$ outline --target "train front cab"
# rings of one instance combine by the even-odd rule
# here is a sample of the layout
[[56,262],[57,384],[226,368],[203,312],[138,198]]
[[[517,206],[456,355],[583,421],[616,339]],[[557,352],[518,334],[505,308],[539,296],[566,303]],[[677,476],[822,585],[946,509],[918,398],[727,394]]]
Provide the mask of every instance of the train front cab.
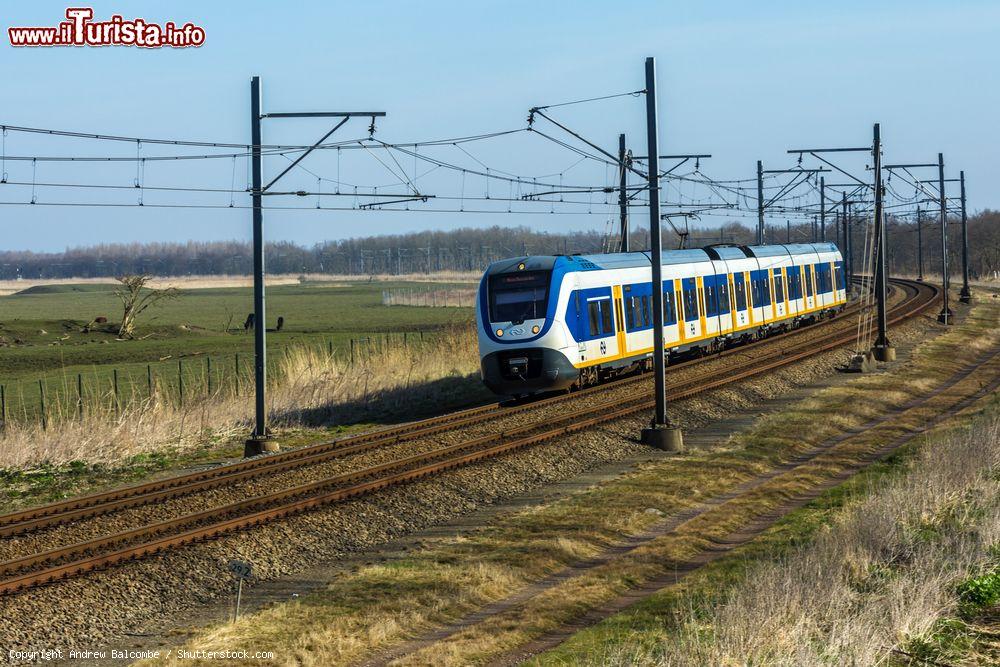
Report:
[[491,265],[480,284],[477,313],[482,380],[490,390],[501,395],[516,396],[567,388],[577,380],[579,373],[572,363],[560,350],[564,336],[556,321],[555,306],[559,296],[558,282],[565,271],[556,266],[560,257],[520,257]]

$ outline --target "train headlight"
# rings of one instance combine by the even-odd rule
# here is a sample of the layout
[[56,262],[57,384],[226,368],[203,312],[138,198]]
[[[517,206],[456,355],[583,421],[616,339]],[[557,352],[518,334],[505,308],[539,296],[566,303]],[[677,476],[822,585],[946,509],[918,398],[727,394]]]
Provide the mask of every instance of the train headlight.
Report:
[[503,330],[498,328],[496,331],[496,335],[499,337],[502,337],[504,332],[503,331]]
[[538,325],[534,325],[532,328],[532,332],[533,334],[537,334],[539,332],[540,328]]

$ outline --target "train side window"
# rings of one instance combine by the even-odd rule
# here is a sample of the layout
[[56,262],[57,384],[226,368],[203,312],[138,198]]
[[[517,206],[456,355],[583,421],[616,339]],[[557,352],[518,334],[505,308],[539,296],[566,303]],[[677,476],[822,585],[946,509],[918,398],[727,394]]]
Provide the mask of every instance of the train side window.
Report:
[[635,297],[628,297],[625,302],[625,308],[624,306],[626,326],[629,331],[633,330],[635,326],[634,313]]
[[734,280],[734,289],[736,310],[745,310],[747,307],[747,302],[745,284],[742,276],[736,276]]
[[718,312],[718,300],[716,287],[709,282],[714,279],[710,277],[705,277],[705,310],[706,316],[715,316]]
[[637,329],[643,326],[644,309],[640,297],[633,297],[633,317],[635,322],[635,326]]
[[804,266],[803,269],[805,273],[805,296],[810,296],[814,294],[813,285],[811,266]]
[[721,275],[716,277],[719,306],[719,314],[727,314],[730,310],[730,304],[728,284],[728,275]]
[[788,274],[788,283],[789,299],[798,299],[802,297],[801,288],[801,279],[797,266]]
[[600,333],[600,310],[598,301],[588,301],[589,327],[590,336],[598,336]]
[[650,326],[650,297],[644,295],[641,297],[642,309],[642,318],[644,326]]
[[784,286],[780,269],[776,269],[774,272],[774,297],[776,302],[784,302]]
[[674,295],[672,291],[664,291],[663,295],[664,315],[664,325],[676,324],[676,308]]
[[767,276],[767,272],[763,271],[758,274],[758,282],[760,289],[761,296],[760,305],[765,306],[772,304],[772,293],[770,281]]
[[685,318],[688,321],[692,321],[698,319],[699,315],[698,306],[698,300],[696,288],[684,289],[683,295]]
[[611,304],[610,300],[602,300],[600,303],[602,329],[602,333],[609,334],[613,332],[613,328],[611,308]]

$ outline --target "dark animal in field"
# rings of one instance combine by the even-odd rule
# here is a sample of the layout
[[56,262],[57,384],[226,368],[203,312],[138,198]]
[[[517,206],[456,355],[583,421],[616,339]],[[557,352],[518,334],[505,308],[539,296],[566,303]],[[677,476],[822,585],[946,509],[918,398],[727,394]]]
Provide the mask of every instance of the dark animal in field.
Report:
[[253,330],[254,324],[255,314],[253,313],[249,313],[245,321],[243,326],[245,331]]
[[281,315],[277,319],[277,323],[275,328],[266,329],[266,331],[271,333],[281,331],[284,325],[284,319]]
[[94,319],[94,323],[99,324],[104,324],[108,322],[107,317],[103,316],[99,316]]

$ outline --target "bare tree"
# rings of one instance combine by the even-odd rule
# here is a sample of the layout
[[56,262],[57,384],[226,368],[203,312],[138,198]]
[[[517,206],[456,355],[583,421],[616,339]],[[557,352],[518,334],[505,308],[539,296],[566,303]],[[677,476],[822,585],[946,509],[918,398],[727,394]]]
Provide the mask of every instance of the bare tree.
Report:
[[121,301],[123,305],[123,315],[118,335],[120,339],[133,339],[137,317],[152,305],[164,299],[176,298],[180,292],[175,288],[153,289],[145,287],[152,276],[146,274],[126,274],[116,278],[122,286],[115,290],[115,294]]

